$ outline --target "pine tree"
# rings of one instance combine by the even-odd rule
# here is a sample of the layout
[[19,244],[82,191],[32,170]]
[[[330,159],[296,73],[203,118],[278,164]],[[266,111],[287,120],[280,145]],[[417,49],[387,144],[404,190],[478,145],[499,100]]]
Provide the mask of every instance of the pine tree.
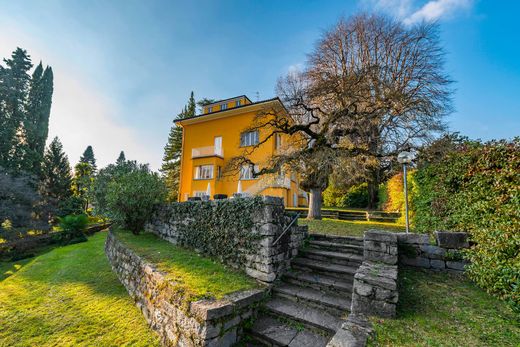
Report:
[[80,163],[85,163],[90,165],[92,169],[92,173],[95,173],[97,169],[96,162],[93,151],[92,146],[88,145],[83,154],[80,158]]
[[89,207],[91,198],[94,179],[94,171],[92,165],[89,163],[80,161],[74,168],[74,174],[72,186],[73,194],[82,200],[83,210],[85,213]]
[[42,196],[50,203],[58,202],[69,198],[72,194],[72,178],[71,169],[67,155],[64,153],[62,144],[56,136],[49,145],[45,153],[41,173],[41,183],[40,188]]
[[126,159],[124,151],[121,151],[117,160],[116,161],[116,165],[120,165],[124,163],[125,161],[126,163]]
[[[182,128],[178,127],[175,123],[172,126],[168,137],[168,141],[164,149],[163,163],[160,170],[162,172],[168,191],[168,200],[175,201],[178,199],[178,193],[180,173],[180,159],[182,148]],[[196,104],[193,91],[191,94],[188,103],[184,108],[181,113],[180,112],[174,120],[182,119],[195,116],[196,108]]]

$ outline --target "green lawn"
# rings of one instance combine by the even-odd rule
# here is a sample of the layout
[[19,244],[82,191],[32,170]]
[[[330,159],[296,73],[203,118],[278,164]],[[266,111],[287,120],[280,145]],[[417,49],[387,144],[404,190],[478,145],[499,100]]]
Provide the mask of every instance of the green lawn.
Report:
[[511,346],[520,346],[520,317],[516,314],[504,303],[489,295],[462,276],[423,270],[400,269],[400,295],[397,313],[397,319],[384,319],[375,320],[376,341],[371,341],[370,346],[498,346],[502,347]]
[[106,233],[102,232],[90,238],[88,242],[53,249],[34,258],[11,263],[0,263],[0,346],[159,346],[158,338],[148,327],[144,317],[110,268],[103,249]]
[[235,271],[210,258],[201,256],[196,253],[174,245],[157,237],[153,234],[149,233],[143,233],[137,236],[127,231],[116,231],[117,238],[144,258],[153,263],[161,270],[168,273],[167,277],[176,282],[178,286],[191,295],[193,300],[203,298],[211,297],[220,298],[224,295],[237,291],[258,287],[257,282],[243,272]]
[[345,221],[325,218],[322,220],[307,220],[302,218],[298,220],[298,225],[308,225],[310,233],[314,233],[334,235],[345,236],[363,236],[364,231],[371,229],[379,229],[392,232],[401,232],[405,231],[404,226],[393,223],[358,221]]

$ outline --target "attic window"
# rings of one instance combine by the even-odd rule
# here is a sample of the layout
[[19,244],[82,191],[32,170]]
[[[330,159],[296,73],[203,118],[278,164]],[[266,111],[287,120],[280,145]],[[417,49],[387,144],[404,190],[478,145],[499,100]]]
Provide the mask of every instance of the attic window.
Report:
[[223,103],[222,105],[221,103],[221,110],[226,110],[228,107],[227,103]]
[[236,107],[241,106],[241,100],[237,100],[236,103]]
[[211,113],[212,111],[212,107],[208,107],[207,110],[208,113]]

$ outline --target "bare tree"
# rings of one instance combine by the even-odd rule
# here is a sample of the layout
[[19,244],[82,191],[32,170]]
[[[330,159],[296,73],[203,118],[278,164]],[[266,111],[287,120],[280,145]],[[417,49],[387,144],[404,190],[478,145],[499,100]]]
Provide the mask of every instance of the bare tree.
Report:
[[[256,148],[277,133],[292,135],[294,144],[292,148],[271,158],[269,167],[260,170],[257,174],[269,173],[284,165],[290,166],[301,174],[303,188],[311,193],[308,218],[320,218],[321,196],[328,183],[328,178],[340,159],[364,157],[371,174],[368,181],[372,188],[371,194],[376,196],[380,177],[379,169],[400,151],[414,146],[445,127],[441,119],[451,111],[451,82],[444,72],[444,53],[440,45],[437,25],[424,23],[408,27],[393,19],[379,15],[360,15],[340,20],[332,29],[324,33],[309,56],[305,69],[300,72],[292,72],[278,81],[277,92],[287,108],[266,110],[258,114],[252,128],[268,131]],[[248,152],[241,160],[247,162]]]

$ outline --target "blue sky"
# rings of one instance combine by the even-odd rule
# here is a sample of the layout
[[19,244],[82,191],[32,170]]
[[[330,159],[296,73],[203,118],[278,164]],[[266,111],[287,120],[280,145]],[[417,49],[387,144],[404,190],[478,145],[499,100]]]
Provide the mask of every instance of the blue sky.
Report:
[[520,11],[520,1],[435,0],[281,1],[71,1],[18,1],[0,0],[0,57],[6,57],[18,46],[26,48],[35,61],[42,60],[53,67],[55,75],[55,92],[51,117],[50,136],[59,135],[71,160],[75,164],[86,145],[93,145],[100,167],[116,160],[119,150],[124,150],[128,158],[150,163],[156,170],[160,165],[163,149],[172,120],[185,103],[192,89],[197,97],[224,98],[246,93],[251,99],[273,97],[276,79],[293,67],[301,65],[321,33],[333,25],[340,15],[348,16],[359,11],[381,11],[397,17],[407,23],[423,20],[438,20],[441,26],[443,43],[447,52],[446,70],[455,82],[455,111],[448,119],[451,129],[473,138],[509,138],[520,135],[520,39],[517,16]]

